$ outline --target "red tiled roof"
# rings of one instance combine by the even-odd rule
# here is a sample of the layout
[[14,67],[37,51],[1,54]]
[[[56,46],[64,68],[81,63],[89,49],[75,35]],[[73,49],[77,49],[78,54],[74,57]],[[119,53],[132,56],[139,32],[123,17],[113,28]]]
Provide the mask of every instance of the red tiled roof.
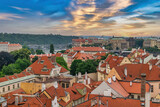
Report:
[[[63,88],[58,84],[58,88],[56,88],[53,86],[50,87],[45,90],[50,96],[52,98],[54,98],[56,95],[58,98],[66,96],[65,95],[65,89]],[[42,95],[43,95],[43,94],[42,93]]]
[[106,67],[107,62],[108,63],[111,69],[116,66],[120,64],[122,62],[123,58],[124,57],[121,57],[109,55],[106,59],[105,61],[106,62],[102,64],[101,67]]
[[115,81],[114,82],[111,78],[111,83],[108,83],[107,79],[105,79],[105,81],[111,88],[124,97],[130,96],[129,95],[128,93],[117,80]]
[[62,53],[56,53],[56,55],[54,56],[58,57],[62,57]]
[[149,62],[150,64],[154,65],[160,60],[156,59],[151,59]]
[[8,46],[22,46],[19,44],[8,44]]
[[107,54],[104,52],[97,52],[97,53],[93,55],[95,56],[105,56]]
[[75,51],[83,51],[96,52],[100,52],[98,51],[104,52],[108,50],[103,49],[100,47],[73,47],[72,49]]
[[[160,80],[160,75],[159,77],[160,73],[160,69],[156,66],[152,66],[151,72],[149,69],[149,65],[147,64],[125,64],[127,65],[117,66],[115,68],[117,72],[123,81],[124,80],[131,81],[137,78],[141,78],[141,73],[146,73],[146,80]],[[125,68],[127,68],[127,76],[125,76],[124,71]]]
[[[34,73],[35,74],[48,75],[50,75],[50,73],[53,67],[54,69],[55,67],[52,63],[50,59],[49,61],[49,57],[45,56],[42,56],[41,58],[41,62],[43,60],[44,61],[42,65],[38,60],[36,61],[31,65],[30,64],[30,68],[31,66]],[[60,70],[61,73],[69,71],[67,70],[57,63],[58,67],[61,67],[61,72]],[[49,71],[43,71],[41,70],[45,67],[43,66],[46,66],[48,70]]]
[[76,42],[80,42],[85,43],[87,41],[90,43],[92,43],[92,40],[88,39],[72,39],[72,41]]
[[9,42],[0,42],[0,44],[9,44]]
[[[139,107],[141,107],[141,103],[140,100],[131,99],[117,98],[113,99],[112,97],[96,96],[97,97],[93,97],[87,101],[84,102],[76,106],[77,107],[91,107],[91,102],[96,101],[95,105],[92,105],[92,107],[107,107],[108,104],[108,107],[136,107],[134,106]],[[101,100],[101,104],[99,104],[99,100]],[[91,94],[90,96],[92,96]]]
[[96,81],[98,82],[94,82],[88,85],[90,86],[92,90],[99,86],[102,82],[103,81]]
[[83,60],[94,59],[92,54],[82,53],[78,52],[74,57],[73,59],[78,59]]
[[13,94],[19,94],[26,91],[24,91],[24,90],[20,88],[21,89],[18,89],[14,91],[8,93],[2,96],[5,97],[7,100],[9,97],[13,97]]
[[[129,93],[132,93],[141,94],[141,83],[139,82],[140,83],[136,82],[132,82],[132,85],[130,85],[130,82],[124,81],[120,81],[120,83],[125,90]],[[150,87],[148,83],[146,83],[146,92],[149,92]]]
[[79,99],[85,96],[85,95],[80,94],[77,89],[84,89],[86,86],[87,92],[90,92],[91,91],[88,87],[81,83],[74,83],[72,87],[67,88],[66,91],[69,92],[72,99],[75,100]]
[[1,77],[0,80],[0,82],[8,81],[9,80],[5,77]]

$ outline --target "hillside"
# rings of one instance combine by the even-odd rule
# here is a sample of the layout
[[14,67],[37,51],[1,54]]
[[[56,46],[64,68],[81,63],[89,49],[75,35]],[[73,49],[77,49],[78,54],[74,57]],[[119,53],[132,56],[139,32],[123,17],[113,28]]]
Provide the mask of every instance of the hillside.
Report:
[[46,34],[19,34],[11,33],[13,34],[4,33],[0,33],[0,41],[7,41],[11,43],[15,43],[26,44],[40,44],[38,45],[45,44],[52,44],[50,43],[57,44],[65,44],[70,43],[72,42],[72,38],[73,39],[79,38],[75,36],[64,36],[60,35]]

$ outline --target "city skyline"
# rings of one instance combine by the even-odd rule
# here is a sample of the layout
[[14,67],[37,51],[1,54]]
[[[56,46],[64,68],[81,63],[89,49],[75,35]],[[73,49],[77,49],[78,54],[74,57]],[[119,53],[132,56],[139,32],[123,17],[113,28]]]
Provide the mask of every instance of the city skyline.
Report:
[[124,37],[131,36],[160,36],[160,30],[159,32],[160,26],[160,0],[27,0],[29,1],[23,0],[6,0],[4,1],[0,1],[0,32],[15,33],[25,33],[46,34],[51,33],[55,34],[70,35],[102,35],[113,36],[111,35],[118,36],[126,36]]

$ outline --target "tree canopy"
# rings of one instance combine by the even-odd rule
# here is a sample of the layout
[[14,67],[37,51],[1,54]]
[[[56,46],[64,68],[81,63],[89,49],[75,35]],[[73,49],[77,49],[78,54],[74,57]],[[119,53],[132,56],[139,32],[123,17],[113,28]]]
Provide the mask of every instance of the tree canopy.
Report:
[[0,33],[0,40],[3,41],[7,41],[13,43],[19,43],[23,45],[26,44],[26,45],[29,44],[39,44],[37,45],[46,44],[52,44],[50,43],[59,44],[67,44],[72,42],[72,39],[78,39],[78,37],[74,36],[64,36],[57,34],[21,34],[11,33],[13,34],[9,33]]
[[25,50],[23,47],[22,49],[13,51],[11,53],[14,57],[15,60],[19,59],[17,58],[23,59],[24,59],[24,58],[29,60],[30,59],[29,54],[30,56],[31,52],[29,49],[25,48]]
[[76,69],[77,69],[79,64],[82,63],[82,60],[74,60],[71,65],[70,70],[70,74],[72,75],[76,75]]
[[52,44],[50,44],[50,53],[54,54],[54,45]]
[[39,54],[37,55],[42,54],[46,54],[42,51],[44,50],[38,49],[36,50],[36,54]]
[[19,73],[24,70],[31,64],[29,60],[25,59],[17,59],[15,63],[11,64],[10,64],[7,66],[3,66],[2,70],[1,71],[0,76],[9,75],[13,75],[15,73]]
[[56,62],[68,70],[69,70],[66,62],[63,57],[56,57]]
[[70,73],[72,74],[70,75],[75,75],[79,73],[77,72],[82,72],[80,73],[85,74],[85,72],[90,73],[97,72],[97,70],[96,69],[99,63],[99,60],[88,60],[84,61],[78,60],[74,60],[72,63]]
[[4,65],[8,66],[7,65],[15,62],[15,60],[13,56],[14,55],[9,54],[11,53],[5,52],[0,52],[0,71]]

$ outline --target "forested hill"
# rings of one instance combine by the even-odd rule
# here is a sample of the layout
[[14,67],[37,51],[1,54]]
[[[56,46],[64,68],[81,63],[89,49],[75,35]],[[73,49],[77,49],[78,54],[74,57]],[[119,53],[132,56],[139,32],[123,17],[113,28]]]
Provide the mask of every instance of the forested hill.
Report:
[[4,41],[2,42],[7,41],[11,43],[19,43],[23,45],[24,44],[40,44],[38,45],[43,44],[52,44],[50,43],[57,44],[65,44],[70,43],[72,42],[72,38],[73,39],[79,38],[75,36],[64,36],[60,35],[46,34],[19,34],[11,33],[13,34],[4,33],[0,33],[0,42],[2,41]]

